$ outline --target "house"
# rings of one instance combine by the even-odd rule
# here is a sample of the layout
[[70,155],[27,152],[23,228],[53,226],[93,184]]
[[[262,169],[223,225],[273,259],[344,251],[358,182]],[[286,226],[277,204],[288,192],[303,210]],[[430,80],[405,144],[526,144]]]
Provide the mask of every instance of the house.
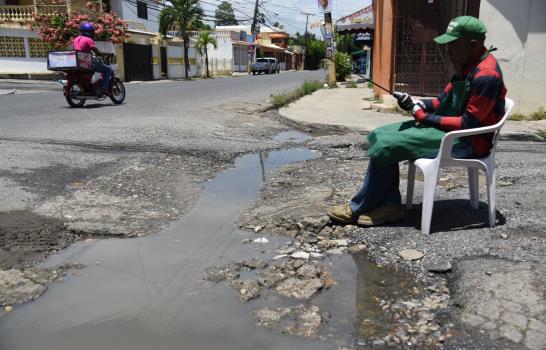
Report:
[[256,44],[256,57],[275,57],[279,63],[281,70],[297,69],[298,62],[299,62],[294,52],[288,50],[288,45],[289,35],[280,28],[262,27],[257,37]]
[[[30,30],[29,26],[35,14],[46,14],[55,11],[70,13],[84,8],[86,2],[82,0],[68,0],[52,5],[43,5],[43,1],[37,0],[0,0],[0,77],[35,78],[49,78],[53,73],[47,70],[47,53],[51,48],[48,43],[44,42],[36,32]],[[122,78],[128,80],[142,80],[159,79],[161,75],[160,55],[161,45],[158,33],[158,15],[163,5],[158,0],[105,0],[106,9],[116,12],[119,17],[127,20],[131,37],[122,44],[116,45],[117,61],[117,67]]]
[[[373,0],[375,29],[373,61],[373,77],[375,82],[388,88],[422,96],[434,96],[438,94],[455,71],[447,57],[447,47],[435,44],[432,39],[445,31],[450,20],[455,17],[463,15],[470,15],[480,18],[488,29],[486,45],[499,48],[494,53],[501,65],[508,94],[516,103],[515,111],[525,113],[532,112],[545,105],[542,88],[546,85],[546,71],[542,68],[546,51],[546,2],[542,0],[525,0],[519,1],[499,0]],[[386,93],[375,87],[375,93],[380,95]]]
[[[247,30],[251,30],[245,26],[234,25],[236,26],[217,26],[211,35],[217,40],[217,48],[213,49],[211,45],[208,50],[209,62],[209,70],[212,75],[228,75],[234,72],[247,72],[249,49],[250,44],[248,41]],[[200,58],[200,74],[204,76],[205,72],[204,61],[204,56]],[[196,41],[201,32],[191,32],[190,37]]]

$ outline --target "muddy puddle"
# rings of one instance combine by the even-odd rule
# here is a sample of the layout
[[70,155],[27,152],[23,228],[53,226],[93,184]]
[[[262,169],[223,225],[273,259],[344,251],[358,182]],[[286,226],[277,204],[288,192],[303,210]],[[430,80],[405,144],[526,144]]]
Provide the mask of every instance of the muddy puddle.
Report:
[[[205,281],[202,274],[208,267],[242,259],[258,258],[268,262],[275,254],[274,249],[289,239],[282,237],[270,237],[268,244],[241,243],[257,237],[253,232],[241,232],[234,224],[235,217],[256,197],[264,179],[274,169],[290,163],[316,158],[321,154],[305,149],[291,149],[242,156],[237,160],[234,167],[225,171],[208,183],[195,209],[184,218],[156,235],[130,239],[87,240],[75,244],[46,260],[42,267],[49,267],[69,263],[80,263],[86,266],[85,270],[67,276],[64,282],[50,285],[49,290],[37,301],[17,307],[8,316],[0,320],[0,349],[56,349],[136,349],[330,349],[344,346],[366,348],[359,339],[372,335],[379,336],[388,331],[389,325],[380,310],[380,299],[395,297],[410,288],[408,279],[377,267],[360,254],[329,257],[321,262],[329,265],[337,285],[318,294],[309,301],[324,312],[319,338],[313,339],[286,335],[281,332],[256,326],[252,313],[262,307],[278,307],[296,303],[271,291],[247,303],[242,303],[230,285]],[[282,138],[298,138],[302,135],[288,134]]]
[[310,136],[304,133],[294,130],[287,130],[289,131],[284,131],[280,132],[273,137],[274,142],[275,141],[284,142],[303,142],[311,138],[310,137]]

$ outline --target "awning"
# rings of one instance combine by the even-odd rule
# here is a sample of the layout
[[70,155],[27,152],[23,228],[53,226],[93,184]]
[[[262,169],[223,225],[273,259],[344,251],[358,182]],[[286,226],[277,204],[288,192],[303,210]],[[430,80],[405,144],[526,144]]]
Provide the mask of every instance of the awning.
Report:
[[344,34],[360,33],[365,32],[372,32],[373,34],[374,28],[374,24],[356,23],[354,24],[340,25],[336,25],[336,32]]
[[369,5],[371,6],[366,7],[347,16],[345,16],[336,21],[336,31],[343,34],[348,33],[373,32],[374,28],[374,24],[373,19],[374,14],[373,5]]
[[260,48],[283,52],[285,51],[285,48],[283,48],[279,46],[272,44],[258,44],[257,46]]

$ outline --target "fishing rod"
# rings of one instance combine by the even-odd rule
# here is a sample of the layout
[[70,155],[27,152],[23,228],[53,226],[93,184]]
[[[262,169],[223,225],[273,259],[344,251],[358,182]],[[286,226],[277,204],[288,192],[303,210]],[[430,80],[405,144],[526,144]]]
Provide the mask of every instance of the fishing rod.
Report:
[[[356,72],[351,68],[349,68],[350,72],[362,78],[381,89],[387,92],[391,95],[397,98],[400,96],[400,93],[396,92],[392,92],[392,91],[376,83],[370,79]],[[342,64],[330,58],[326,57],[326,59],[332,62],[337,65],[339,65],[341,66]]]

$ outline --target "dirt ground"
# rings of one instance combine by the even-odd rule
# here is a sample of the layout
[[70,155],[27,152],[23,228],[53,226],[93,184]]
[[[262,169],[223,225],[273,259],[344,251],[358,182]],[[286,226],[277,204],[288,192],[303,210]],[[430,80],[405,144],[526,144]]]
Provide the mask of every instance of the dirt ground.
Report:
[[[417,181],[413,209],[406,211],[406,219],[395,224],[378,227],[340,226],[332,224],[325,215],[329,206],[346,202],[359,186],[367,164],[365,136],[357,134],[346,134],[330,130],[307,130],[311,136],[307,141],[271,142],[270,138],[275,132],[283,129],[273,111],[260,120],[251,110],[232,119],[233,129],[246,125],[237,135],[225,135],[221,137],[238,137],[253,133],[254,125],[262,120],[266,125],[252,135],[263,143],[248,145],[254,149],[270,149],[294,146],[302,146],[322,153],[320,158],[286,166],[268,176],[257,201],[244,211],[238,221],[240,228],[254,231],[260,237],[286,236],[292,238],[291,245],[278,247],[279,259],[295,260],[290,254],[303,253],[313,270],[314,264],[330,257],[352,253],[365,253],[376,265],[411,274],[424,292],[405,300],[377,299],[378,306],[392,318],[392,332],[380,338],[371,337],[353,348],[365,348],[369,346],[463,348],[469,349],[500,348],[542,350],[546,344],[545,259],[546,244],[545,161],[546,143],[502,141],[499,145],[497,183],[497,226],[492,229],[487,226],[487,207],[482,185],[480,209],[476,211],[468,207],[466,174],[458,169],[442,172],[436,196],[431,234],[425,237],[419,232],[422,183]],[[3,306],[32,300],[45,291],[47,284],[61,276],[64,270],[49,271],[45,277],[31,268],[50,254],[69,245],[76,240],[91,237],[131,237],[155,233],[174,219],[180,218],[194,206],[205,182],[230,165],[239,151],[210,154],[194,154],[163,151],[156,154],[144,152],[125,157],[108,171],[91,176],[78,175],[61,191],[42,192],[33,209],[0,212],[0,270],[4,270],[2,290],[11,288],[15,293],[1,296]],[[317,327],[321,326],[316,308],[310,306],[284,310],[265,310],[258,314],[259,323],[265,324],[280,315],[291,315]],[[316,277],[309,277],[317,286],[310,296],[327,283],[328,275],[320,271]],[[290,263],[280,273],[295,274],[304,265]],[[298,328],[292,333],[305,336],[318,334],[315,328]],[[401,191],[405,194],[407,165],[401,164]],[[239,291],[251,290],[258,284],[244,285],[234,284]],[[292,295],[295,290],[284,282],[281,289]],[[402,258],[407,250],[416,255],[412,258]],[[18,174],[13,173],[11,179],[16,182]]]
[[[479,211],[469,207],[466,173],[456,169],[442,171],[436,195],[431,235],[425,236],[419,231],[422,182],[417,181],[413,209],[406,211],[406,220],[378,227],[344,226],[342,236],[350,241],[344,252],[363,251],[379,265],[408,272],[418,280],[426,292],[410,302],[419,315],[426,312],[429,319],[414,318],[413,322],[425,328],[395,330],[390,338],[372,340],[378,344],[428,346],[426,340],[436,337],[435,347],[480,349],[484,348],[543,349],[546,342],[546,304],[544,296],[546,281],[545,257],[546,241],[546,205],[543,200],[546,161],[540,155],[546,151],[546,143],[502,141],[499,146],[497,157],[497,226],[490,229],[487,223],[487,208],[483,183],[481,187]],[[256,204],[240,217],[240,225],[244,228],[259,228],[259,235],[282,235],[293,237],[295,249],[328,256],[339,252],[320,249],[320,242],[333,234],[339,235],[340,226],[330,223],[325,214],[329,206],[345,203],[360,186],[367,163],[365,138],[361,135],[322,135],[306,142],[306,146],[322,153],[321,158],[287,166],[269,177]],[[402,163],[400,188],[404,199],[407,165]],[[387,313],[396,310],[400,303],[384,301],[382,305]],[[414,258],[403,258],[408,248],[417,254]],[[402,317],[402,322],[408,322],[408,317]]]

